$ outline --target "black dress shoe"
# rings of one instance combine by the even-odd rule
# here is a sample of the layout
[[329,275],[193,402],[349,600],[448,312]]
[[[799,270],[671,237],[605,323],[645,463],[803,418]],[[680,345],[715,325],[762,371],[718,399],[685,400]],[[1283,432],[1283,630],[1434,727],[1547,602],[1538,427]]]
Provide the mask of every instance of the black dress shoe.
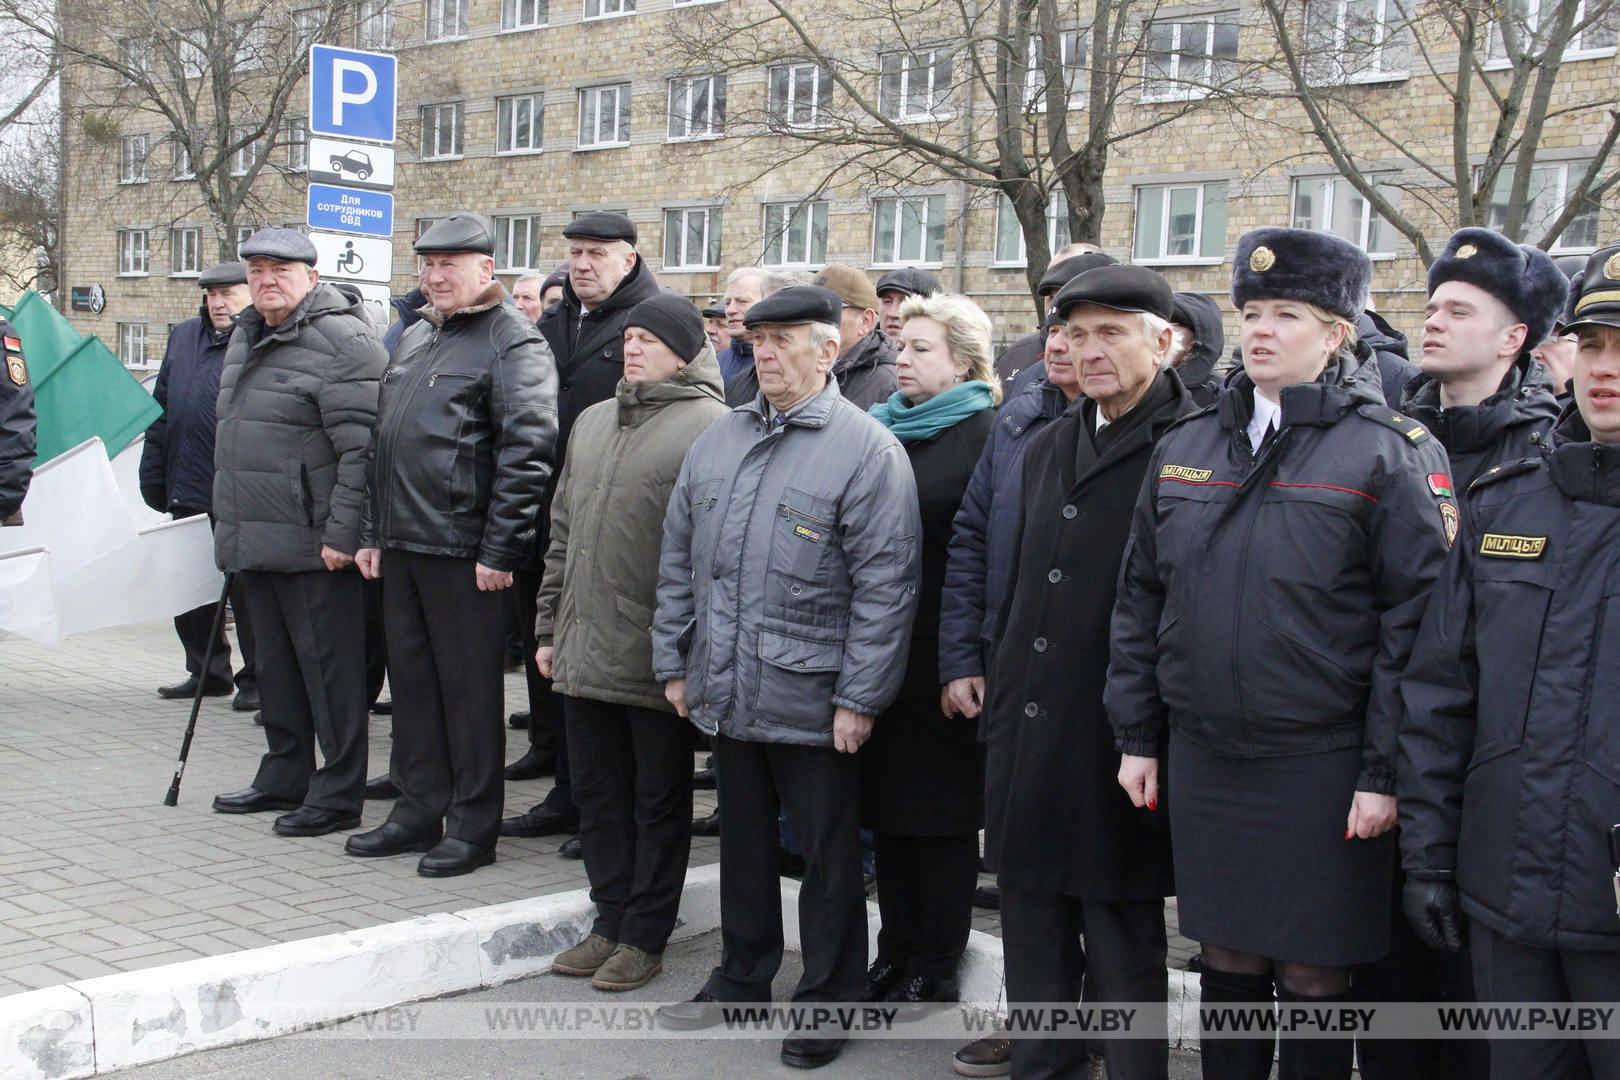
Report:
[[725,1020],[720,1003],[704,988],[699,990],[690,1000],[660,1007],[655,1014],[656,1023],[660,1028],[679,1031],[704,1029],[721,1025]]
[[573,833],[579,828],[578,813],[566,813],[541,803],[524,814],[502,820],[500,831],[501,836],[520,837],[535,837]]
[[347,854],[359,857],[383,857],[412,852],[427,852],[440,842],[438,833],[417,833],[394,821],[387,821],[378,828],[351,836],[346,840],[344,849]]
[[975,887],[972,900],[973,907],[986,910],[1000,910],[1001,897],[999,886],[993,884]]
[[720,812],[717,808],[711,814],[693,821],[691,831],[694,836],[718,836],[720,832]]
[[426,877],[449,877],[467,874],[478,868],[495,862],[496,856],[493,848],[483,848],[455,837],[445,837],[422,857],[417,866],[418,875]]
[[875,1002],[884,1000],[889,993],[904,977],[904,968],[881,957],[868,968],[864,1001]]
[[511,713],[508,718],[508,724],[511,729],[527,729],[530,725],[531,712],[526,711]]
[[385,774],[367,781],[364,788],[364,799],[369,800],[389,800],[399,798],[400,790],[389,775]]
[[517,781],[535,779],[555,772],[556,758],[554,753],[543,753],[532,747],[519,758],[505,767],[504,776],[506,780]]
[[[196,695],[198,688],[198,678],[193,676],[180,683],[158,688],[157,693],[161,699],[191,699]],[[233,692],[234,686],[230,681],[217,681],[210,679],[203,684],[203,696],[208,697],[224,696]]]
[[294,800],[278,797],[252,787],[235,792],[218,795],[213,799],[212,808],[216,813],[243,814],[276,811],[286,812],[299,809],[302,805],[301,800]]
[[256,687],[238,689],[232,703],[232,710],[239,712],[254,712],[260,710],[260,694]]
[[693,781],[694,790],[713,790],[718,786],[715,771],[710,767],[694,772]]
[[253,712],[252,723],[257,726],[263,727],[264,725],[262,710]]
[[960,994],[955,979],[938,979],[925,975],[913,975],[897,982],[883,999],[889,1002],[916,1005],[938,1003],[955,1002]]
[[578,834],[570,837],[561,844],[558,850],[558,855],[563,858],[575,860],[583,859],[582,839]]
[[370,707],[370,712],[372,715],[385,716],[393,714],[393,705],[391,700],[380,700],[374,703]]
[[358,828],[361,822],[361,814],[307,806],[303,806],[296,810],[277,818],[272,828],[277,835],[289,837],[309,837]]
[[847,1039],[841,1038],[790,1037],[783,1041],[780,1058],[783,1064],[793,1068],[812,1069],[826,1066],[838,1058]]

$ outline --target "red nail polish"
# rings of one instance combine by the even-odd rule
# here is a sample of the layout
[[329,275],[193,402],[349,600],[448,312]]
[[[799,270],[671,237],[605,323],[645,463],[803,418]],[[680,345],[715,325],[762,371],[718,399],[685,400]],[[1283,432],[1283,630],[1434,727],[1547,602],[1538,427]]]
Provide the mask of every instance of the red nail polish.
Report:
[[1353,831],[1348,829],[1347,828],[1345,835],[1345,840],[1350,840],[1353,836]]
[[1157,799],[1149,799],[1147,803],[1147,808],[1151,811],[1156,811],[1157,807]]

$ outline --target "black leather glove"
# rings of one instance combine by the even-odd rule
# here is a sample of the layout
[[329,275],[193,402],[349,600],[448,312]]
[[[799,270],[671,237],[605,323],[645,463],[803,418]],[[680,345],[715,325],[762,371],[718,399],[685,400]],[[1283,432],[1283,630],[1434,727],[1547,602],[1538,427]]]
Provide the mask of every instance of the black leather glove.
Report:
[[1450,878],[1421,878],[1409,877],[1403,887],[1402,904],[1405,915],[1418,937],[1430,948],[1455,952],[1460,950],[1462,945],[1461,933],[1463,922],[1456,886]]
[[142,485],[140,490],[143,501],[153,510],[160,513],[167,512],[166,493],[163,487],[156,485]]

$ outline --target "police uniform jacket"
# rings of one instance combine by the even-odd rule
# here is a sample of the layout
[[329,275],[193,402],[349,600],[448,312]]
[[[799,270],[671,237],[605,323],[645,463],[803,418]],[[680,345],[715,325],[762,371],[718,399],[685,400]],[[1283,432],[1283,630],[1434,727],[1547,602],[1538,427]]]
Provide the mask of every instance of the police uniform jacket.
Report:
[[1593,443],[1579,414],[1571,410],[1535,457],[1488,471],[1466,494],[1461,532],[1432,597],[1402,690],[1408,715],[1400,734],[1399,810],[1403,864],[1412,877],[1455,877],[1465,913],[1512,941],[1537,947],[1620,951],[1620,918],[1616,917],[1607,839],[1609,828],[1620,821],[1620,448]]
[[1443,450],[1424,428],[1384,405],[1378,365],[1362,345],[1352,359],[1332,361],[1317,382],[1283,389],[1279,430],[1254,453],[1247,432],[1255,388],[1245,372],[1233,372],[1217,403],[1171,430],[1156,447],[1136,509],[1114,616],[1106,703],[1119,751],[1144,757],[1162,754],[1167,726],[1213,751],[1237,757],[1263,757],[1362,748],[1358,791],[1393,792],[1396,728],[1400,713],[1398,680],[1456,517]]
[[139,481],[143,494],[150,493],[156,510],[207,511],[212,499],[217,403],[221,372],[231,329],[217,330],[208,317],[205,302],[201,315],[180,323],[171,330],[153,396],[164,411],[146,431],[139,469]]
[[20,339],[8,321],[0,319],[0,355],[6,367],[0,373],[0,523],[19,512],[31,480],[36,449],[36,420],[33,389]]
[[1464,492],[1491,467],[1534,456],[1559,415],[1560,407],[1554,396],[1548,370],[1526,353],[1509,368],[1497,392],[1476,406],[1441,407],[1439,382],[1432,376],[1422,373],[1408,383],[1402,412],[1424,424],[1446,449],[1455,491]]
[[653,632],[653,670],[659,682],[685,678],[690,719],[703,731],[745,741],[830,747],[836,706],[877,717],[900,691],[918,599],[920,515],[915,481],[904,447],[886,428],[842,397],[834,379],[821,392],[773,421],[763,396],[724,415],[698,437],[685,459],[665,516]]
[[473,305],[444,316],[428,305],[402,338],[397,361],[384,372],[367,486],[365,546],[476,560],[498,572],[516,570],[534,541],[536,516],[551,472],[556,429],[556,374],[549,351],[534,325],[504,298],[504,288],[493,282]]

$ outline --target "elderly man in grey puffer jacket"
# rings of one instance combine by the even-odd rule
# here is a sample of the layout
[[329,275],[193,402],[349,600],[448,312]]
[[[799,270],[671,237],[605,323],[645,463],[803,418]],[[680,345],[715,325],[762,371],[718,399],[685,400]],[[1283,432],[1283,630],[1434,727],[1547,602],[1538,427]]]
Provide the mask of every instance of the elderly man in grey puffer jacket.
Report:
[[[253,305],[241,313],[226,352],[220,379],[213,496],[216,560],[223,570],[235,573],[254,628],[259,685],[268,748],[251,788],[215,797],[214,810],[227,814],[287,810],[273,825],[279,836],[313,836],[359,826],[367,755],[367,714],[364,654],[354,643],[364,640],[363,588],[355,566],[369,442],[386,354],[355,297],[317,279],[315,248],[308,238],[292,230],[269,228],[254,233],[241,247]],[[317,743],[325,763],[315,765]]]
[[[917,601],[920,519],[914,479],[904,449],[888,431],[843,398],[829,372],[838,357],[840,298],[827,288],[793,285],[758,303],[747,313],[761,393],[705,430],[686,457],[666,514],[653,633],[653,669],[677,711],[717,738],[717,760],[721,802],[722,960],[693,1001],[659,1010],[662,1025],[689,1029],[721,1022],[714,1001],[769,1001],[783,943],[776,860],[778,810],[783,806],[805,846],[806,868],[799,899],[804,970],[794,1001],[856,1001],[864,990],[867,931],[858,831],[859,771],[854,755],[900,689]],[[793,1037],[782,1048],[783,1063],[800,1067],[822,1066],[839,1054],[842,1039]]]

